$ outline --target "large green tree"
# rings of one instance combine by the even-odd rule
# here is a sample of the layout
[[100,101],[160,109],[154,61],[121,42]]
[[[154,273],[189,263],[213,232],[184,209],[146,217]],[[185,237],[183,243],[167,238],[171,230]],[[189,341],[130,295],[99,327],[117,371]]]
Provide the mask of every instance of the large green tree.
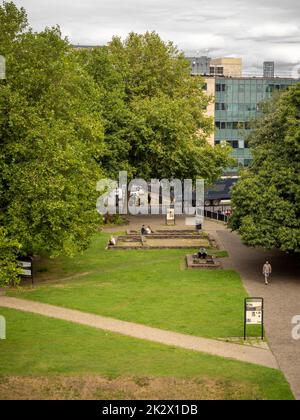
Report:
[[95,206],[97,193],[95,189],[96,183],[102,176],[99,164],[99,159],[103,151],[103,126],[101,120],[101,96],[99,88],[94,81],[80,65],[67,41],[62,38],[59,28],[52,28],[36,34],[28,27],[26,14],[23,9],[19,9],[11,2],[4,2],[0,9],[0,54],[6,57],[7,68],[6,81],[0,81],[0,224],[5,230],[0,239],[5,245],[11,237],[14,249],[17,241],[22,253],[46,253],[53,256],[63,253],[71,254],[86,247],[99,221]]
[[300,84],[297,84],[269,103],[265,104],[263,117],[258,121],[250,139],[250,144],[252,148],[254,159],[250,168],[242,173],[242,177],[233,190],[233,198],[234,212],[231,222],[232,228],[239,231],[245,243],[251,246],[262,246],[268,248],[278,248],[288,252],[300,252]]
[[159,178],[185,177],[190,178],[203,177],[212,181],[222,174],[222,169],[229,164],[229,148],[218,146],[214,148],[208,144],[207,139],[214,128],[212,119],[207,117],[205,111],[210,99],[203,90],[204,82],[203,78],[191,78],[189,64],[184,57],[171,42],[164,43],[157,33],[146,33],[142,35],[131,33],[124,41],[116,37],[105,47],[80,52],[83,63],[100,87],[103,93],[102,103],[104,108],[106,153],[101,162],[110,173],[114,171],[129,170],[130,174],[147,179],[152,177]]
[[19,274],[20,270],[17,264],[16,259],[20,251],[21,245],[17,241],[12,239],[8,236],[6,231],[3,226],[0,226],[0,287],[3,286],[13,284],[17,284],[19,280]]
[[14,260],[17,253],[57,255],[64,253],[71,255],[85,248],[99,221],[95,208],[96,198],[95,183],[105,174],[114,177],[121,170],[128,170],[131,176],[181,178],[202,176],[211,181],[218,177],[228,162],[229,150],[225,147],[212,148],[205,141],[213,129],[213,121],[204,114],[210,98],[202,91],[203,80],[190,77],[188,64],[181,53],[170,43],[164,43],[155,32],[139,35],[131,33],[125,41],[115,37],[107,47],[77,53],[62,36],[59,27],[53,27],[36,34],[29,26],[25,9],[17,8],[12,1],[0,4],[0,54],[6,58],[6,81],[0,81],[0,223],[1,227],[0,242],[2,271],[0,281],[7,283],[7,279],[15,279],[16,268]]

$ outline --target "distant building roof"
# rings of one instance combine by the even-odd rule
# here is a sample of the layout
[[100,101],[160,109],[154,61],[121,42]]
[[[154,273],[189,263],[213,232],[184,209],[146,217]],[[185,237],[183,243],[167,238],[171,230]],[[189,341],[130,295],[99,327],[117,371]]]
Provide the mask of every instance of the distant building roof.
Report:
[[99,45],[72,45],[73,48],[78,49],[92,49],[102,47]]
[[227,199],[231,199],[231,190],[233,186],[237,183],[238,179],[239,178],[226,178],[228,179],[223,179],[218,181],[211,187],[206,188],[205,195],[205,199],[209,199],[212,200],[217,199],[222,200]]

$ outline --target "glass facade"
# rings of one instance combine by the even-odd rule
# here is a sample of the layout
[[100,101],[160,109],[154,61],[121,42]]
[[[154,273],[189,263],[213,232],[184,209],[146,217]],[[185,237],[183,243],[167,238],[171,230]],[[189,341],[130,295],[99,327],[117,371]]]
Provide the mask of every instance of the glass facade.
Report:
[[215,81],[216,85],[215,94],[215,144],[219,144],[223,140],[228,141],[234,149],[233,155],[237,160],[239,166],[247,166],[251,161],[251,154],[246,141],[251,129],[250,121],[259,116],[260,112],[259,104],[263,101],[270,99],[273,93],[286,89],[291,85],[300,81],[296,79],[273,78],[275,79],[255,78],[232,78],[216,77]]
[[210,63],[211,59],[210,58],[205,56],[200,56],[202,57],[186,57],[186,59],[190,62],[191,68],[191,74],[194,75],[208,75],[210,71]]
[[263,74],[264,78],[274,78],[275,76],[275,63],[273,62],[264,62],[263,65]]

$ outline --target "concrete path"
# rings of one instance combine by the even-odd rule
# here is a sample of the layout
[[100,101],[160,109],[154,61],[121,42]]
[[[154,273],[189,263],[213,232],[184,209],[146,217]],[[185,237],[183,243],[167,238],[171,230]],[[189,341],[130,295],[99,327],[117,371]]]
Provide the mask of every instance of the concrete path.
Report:
[[[238,234],[230,232],[222,223],[206,220],[204,224],[204,230],[216,237],[219,241],[222,248],[228,250],[231,258],[223,260],[225,268],[232,268],[240,273],[246,289],[250,296],[265,297],[265,326],[270,346],[280,366],[290,384],[296,398],[300,401],[300,341],[292,339],[292,318],[300,313],[300,260],[299,255],[293,256],[277,251],[266,251],[262,249],[252,249],[243,245]],[[142,224],[151,224],[155,228],[164,224],[164,219],[160,217],[144,217],[139,218],[130,218],[130,224],[139,229]],[[265,286],[262,275],[262,266],[267,258],[273,265],[273,273],[269,287]],[[178,217],[176,221],[179,229],[184,227],[185,217]]]
[[276,360],[271,351],[267,349],[246,346],[181,334],[150,327],[138,324],[122,321],[63,308],[41,303],[2,296],[0,299],[0,307],[4,307],[37,314],[80,324],[136,338],[159,343],[166,345],[179,347],[185,349],[206,353],[213,355],[237,360],[276,369],[278,369],[278,365]]
[[[212,234],[216,234],[222,244],[222,247],[230,252],[230,259],[224,259],[224,268],[232,268],[238,271],[241,275],[245,286],[250,296],[260,297],[264,297],[265,301],[265,326],[270,347],[287,379],[290,383],[295,397],[300,401],[300,341],[292,339],[292,318],[296,315],[300,315],[300,260],[299,256],[288,255],[278,251],[266,251],[262,249],[255,249],[249,248],[242,244],[240,237],[235,233],[230,232],[221,224],[214,222],[206,221],[204,229]],[[270,285],[265,287],[262,272],[262,267],[267,258],[273,266],[273,274],[270,280]]]

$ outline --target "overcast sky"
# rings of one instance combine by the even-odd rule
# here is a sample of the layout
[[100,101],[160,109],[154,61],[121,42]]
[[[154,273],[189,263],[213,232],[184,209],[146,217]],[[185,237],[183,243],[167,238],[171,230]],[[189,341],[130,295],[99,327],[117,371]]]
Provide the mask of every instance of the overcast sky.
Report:
[[300,0],[179,0],[34,0],[15,0],[16,5],[26,7],[31,25],[36,31],[59,23],[63,33],[74,44],[102,45],[108,42],[113,35],[126,36],[130,31],[141,32],[154,30],[160,34],[164,40],[172,40],[181,49],[190,54],[208,54],[212,57],[227,56],[242,56],[247,72],[260,71],[263,60],[271,60],[277,62],[277,72],[281,75],[289,75],[298,68],[300,61]]

